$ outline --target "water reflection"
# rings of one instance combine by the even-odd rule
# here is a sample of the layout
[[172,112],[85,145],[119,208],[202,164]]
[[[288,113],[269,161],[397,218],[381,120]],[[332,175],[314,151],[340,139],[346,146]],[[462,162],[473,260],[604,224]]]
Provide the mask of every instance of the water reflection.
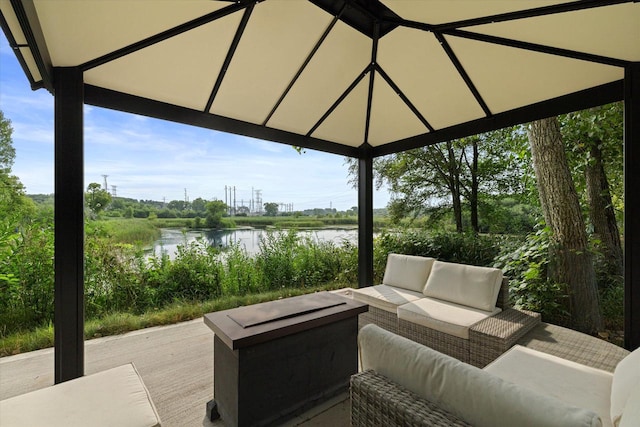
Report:
[[[279,231],[269,231],[261,229],[238,229],[191,231],[183,231],[175,229],[162,229],[161,237],[156,241],[148,252],[157,256],[165,252],[170,258],[174,259],[178,245],[184,245],[202,238],[208,245],[222,248],[237,244],[251,255],[258,253],[260,238],[267,233]],[[318,230],[306,230],[296,231],[299,235],[308,237],[317,241],[330,241],[340,245],[345,240],[357,244],[358,229],[320,229]]]

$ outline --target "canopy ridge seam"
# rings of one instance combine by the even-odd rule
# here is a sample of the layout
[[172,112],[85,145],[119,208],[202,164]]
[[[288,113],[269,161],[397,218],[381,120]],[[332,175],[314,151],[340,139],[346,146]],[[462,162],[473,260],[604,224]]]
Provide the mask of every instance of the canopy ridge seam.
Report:
[[218,74],[212,90],[205,107],[204,112],[209,112],[225,77],[228,69],[245,30],[255,5],[255,2],[246,8],[244,12],[226,56],[224,61]]

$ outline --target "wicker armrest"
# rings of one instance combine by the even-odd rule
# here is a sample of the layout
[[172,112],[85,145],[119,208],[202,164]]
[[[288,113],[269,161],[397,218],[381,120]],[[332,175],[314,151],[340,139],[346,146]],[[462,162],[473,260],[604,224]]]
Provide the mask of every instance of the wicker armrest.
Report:
[[402,426],[467,427],[471,426],[427,400],[404,388],[372,370],[368,370],[351,376],[351,426],[356,427],[385,426]]
[[512,347],[517,341],[533,328],[541,322],[540,313],[509,308],[497,314],[479,322],[472,326],[469,331],[470,351],[470,363],[478,367],[482,368]]

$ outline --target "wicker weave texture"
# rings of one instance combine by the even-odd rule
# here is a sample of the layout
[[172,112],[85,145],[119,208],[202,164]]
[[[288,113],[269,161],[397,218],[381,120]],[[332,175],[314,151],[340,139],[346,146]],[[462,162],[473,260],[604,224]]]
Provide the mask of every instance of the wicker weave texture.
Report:
[[496,307],[500,308],[504,310],[510,307],[509,288],[509,283],[508,278],[504,277],[502,281],[500,289],[498,294],[496,303]]
[[402,319],[398,319],[398,334],[418,343],[422,344],[440,352],[444,353],[464,362],[469,362],[470,344],[469,340],[461,338],[416,324]]
[[372,323],[392,333],[398,334],[398,321],[397,314],[393,312],[389,312],[373,306],[369,305],[369,311],[359,315],[358,327],[360,329],[366,325]]
[[613,372],[619,361],[629,354],[629,351],[601,339],[566,328],[550,324],[542,323],[529,333],[518,340],[518,344],[543,352],[595,368]]
[[540,323],[540,314],[535,312],[512,309],[507,309],[502,312],[481,321],[472,326],[469,331],[470,352],[469,359],[469,363],[481,368],[494,360],[510,348],[522,337]]
[[351,376],[351,426],[356,427],[428,426],[439,427],[470,427],[470,425],[464,422],[425,399],[421,398],[416,394],[397,384],[392,382],[376,372],[368,370]]

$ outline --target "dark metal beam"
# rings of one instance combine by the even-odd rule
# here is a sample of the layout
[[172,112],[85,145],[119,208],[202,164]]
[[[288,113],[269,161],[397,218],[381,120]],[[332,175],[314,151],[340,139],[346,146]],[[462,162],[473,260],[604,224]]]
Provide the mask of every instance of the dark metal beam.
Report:
[[28,67],[21,49],[28,49],[29,45],[19,45],[16,41],[2,12],[0,10],[0,27],[3,31],[11,48],[15,54],[18,61],[30,84],[32,90],[40,89],[44,87],[44,83],[41,81],[36,82],[33,77]]
[[334,17],[329,25],[307,57],[293,78],[263,122],[263,126],[266,126],[268,122],[290,91],[307,66],[338,21],[342,12],[342,10],[338,15]]
[[625,285],[624,322],[624,345],[629,351],[640,347],[640,201],[637,196],[640,185],[640,62],[636,62],[627,67],[625,71],[624,114],[624,187],[625,191],[624,224],[624,281]]
[[554,55],[567,58],[576,59],[596,63],[620,67],[626,66],[629,62],[624,60],[581,52],[549,46],[500,37],[482,34],[461,30],[450,30],[443,32],[443,34],[499,45],[537,52]]
[[11,5],[15,13],[37,67],[42,78],[41,82],[34,82],[31,88],[35,90],[43,87],[47,88],[51,93],[53,90],[52,63],[51,59],[33,1],[34,0],[11,0]]
[[371,146],[365,143],[359,148],[358,163],[359,170],[358,171],[358,287],[362,288],[373,285],[373,219],[373,151]]
[[593,88],[501,113],[496,114],[490,117],[480,119],[397,141],[380,146],[374,147],[374,157],[386,155],[460,138],[520,124],[544,118],[581,110],[623,100],[623,81],[617,81]]
[[84,375],[84,231],[83,110],[84,90],[82,70],[78,67],[53,68],[54,81],[55,141],[55,272],[54,305],[55,383],[67,381]]
[[487,117],[491,116],[492,113],[471,79],[445,38],[439,33],[434,33],[435,36],[443,49],[451,61],[477,102],[484,112]]
[[355,79],[343,93],[331,106],[323,115],[312,128],[308,131],[307,136],[311,136],[315,131],[331,114],[340,104],[355,88],[366,75],[368,73],[373,71],[373,67],[370,63]]
[[371,118],[371,111],[372,107],[374,86],[375,72],[375,66],[377,58],[378,45],[379,37],[379,23],[375,21],[374,26],[372,42],[372,46],[371,61],[372,67],[371,71],[367,99],[367,103],[365,121],[365,126],[364,135],[363,139],[364,143],[368,144],[370,122]]
[[230,133],[326,152],[345,156],[358,157],[358,149],[324,140],[259,125],[187,108],[131,95],[90,85],[85,85],[85,103],[91,105],[165,120]]
[[213,103],[223,81],[229,66],[244,32],[254,7],[255,3],[246,8],[233,40],[222,65],[211,93],[204,110],[206,113],[210,110]]
[[168,39],[193,29],[229,15],[243,9],[256,2],[257,0],[248,1],[242,0],[216,11],[190,21],[152,36],[129,45],[117,50],[81,64],[80,67],[85,71],[112,61],[132,53]]
[[579,0],[570,2],[511,12],[507,13],[488,16],[453,22],[442,24],[433,25],[433,31],[443,31],[453,29],[508,21],[569,12],[624,3],[630,2],[632,0]]
[[376,63],[375,65],[375,69],[390,86],[403,101],[407,106],[425,126],[431,133],[435,130],[412,102],[408,98],[404,93],[384,70],[380,65]]

